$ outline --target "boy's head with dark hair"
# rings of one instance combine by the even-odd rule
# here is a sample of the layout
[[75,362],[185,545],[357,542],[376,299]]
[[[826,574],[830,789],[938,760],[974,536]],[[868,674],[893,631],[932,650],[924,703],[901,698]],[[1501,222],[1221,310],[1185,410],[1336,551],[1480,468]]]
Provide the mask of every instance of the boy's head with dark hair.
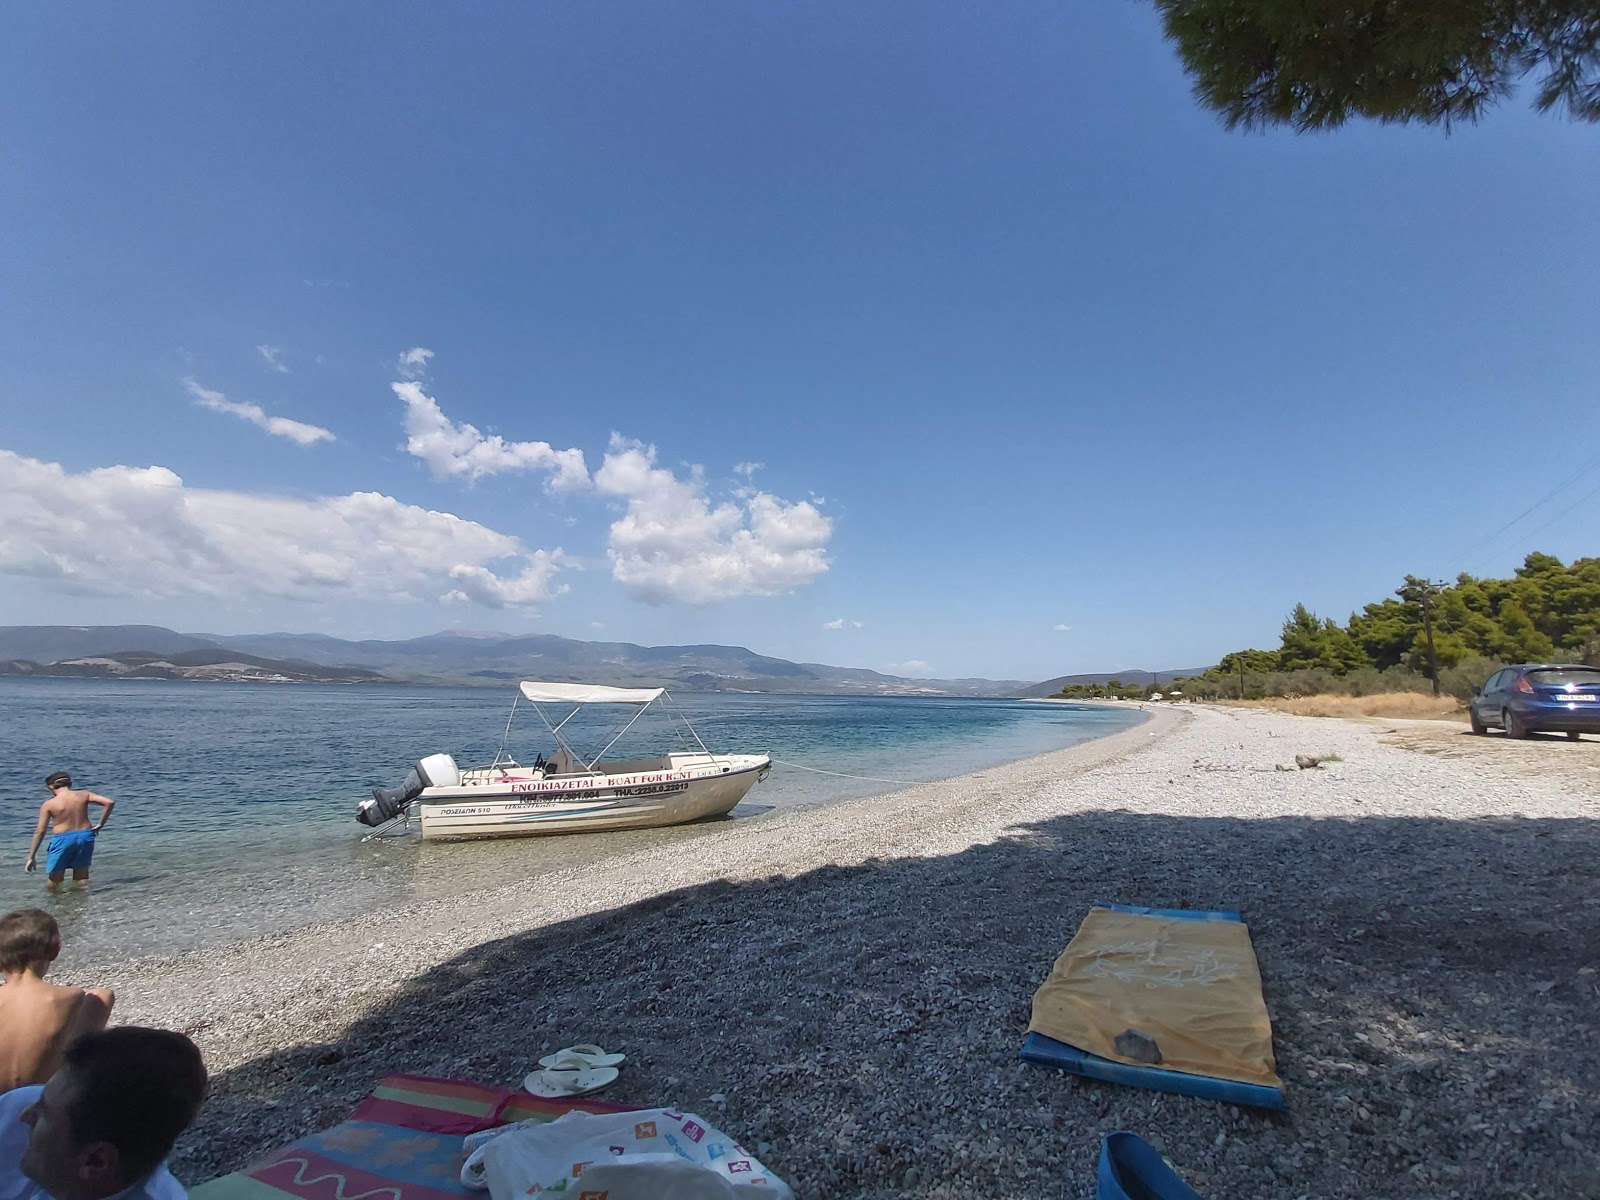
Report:
[[32,908],[14,911],[0,918],[0,974],[17,974],[32,967],[41,976],[61,951],[59,928],[54,918],[43,910]]
[[205,1094],[207,1078],[200,1052],[191,1040],[177,1032],[128,1026],[80,1036],[66,1048],[61,1067],[22,1118],[31,1132],[20,1162],[22,1170],[56,1200],[101,1200],[145,1180],[167,1155],[179,1135],[192,1121]]
[[56,771],[45,778],[45,786],[53,791],[59,788],[69,788],[73,785],[70,774],[65,771]]

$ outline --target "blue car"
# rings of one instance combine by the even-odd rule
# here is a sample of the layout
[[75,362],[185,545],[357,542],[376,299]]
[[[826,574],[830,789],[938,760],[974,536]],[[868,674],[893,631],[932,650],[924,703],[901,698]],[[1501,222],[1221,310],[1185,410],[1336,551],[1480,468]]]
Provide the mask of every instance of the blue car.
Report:
[[1584,732],[1600,734],[1600,668],[1560,664],[1525,664],[1507,667],[1495,674],[1476,692],[1468,707],[1472,732],[1483,735],[1490,727],[1502,727],[1510,738],[1523,739],[1536,732],[1563,732],[1574,741]]

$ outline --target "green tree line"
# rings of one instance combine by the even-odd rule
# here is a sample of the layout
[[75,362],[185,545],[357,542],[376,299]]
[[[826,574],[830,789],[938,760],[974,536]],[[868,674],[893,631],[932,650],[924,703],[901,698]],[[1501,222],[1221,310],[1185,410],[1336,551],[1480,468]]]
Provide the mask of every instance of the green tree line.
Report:
[[1424,591],[1430,594],[1433,651],[1443,689],[1461,700],[1503,664],[1523,662],[1574,661],[1600,665],[1600,558],[1581,558],[1568,565],[1555,556],[1533,552],[1508,579],[1479,578],[1463,573],[1451,584],[1438,588],[1410,575],[1391,597],[1367,605],[1342,625],[1298,603],[1283,625],[1277,650],[1246,649],[1231,653],[1201,677],[1177,682],[1186,695],[1204,697],[1286,695],[1341,691],[1353,694],[1429,689],[1432,680],[1423,605]]

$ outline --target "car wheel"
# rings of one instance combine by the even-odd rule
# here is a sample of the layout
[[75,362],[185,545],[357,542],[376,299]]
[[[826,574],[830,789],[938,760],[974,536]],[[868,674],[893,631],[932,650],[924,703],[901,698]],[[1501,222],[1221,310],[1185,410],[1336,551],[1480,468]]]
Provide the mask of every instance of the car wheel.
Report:
[[1472,733],[1476,735],[1484,735],[1487,731],[1487,727],[1480,719],[1475,708],[1469,704],[1469,724]]
[[1526,739],[1529,735],[1529,730],[1520,718],[1512,710],[1506,709],[1502,715],[1507,737],[1513,739]]
[[1579,741],[1581,738],[1581,734],[1576,731],[1569,731],[1567,734],[1567,738],[1572,741]]

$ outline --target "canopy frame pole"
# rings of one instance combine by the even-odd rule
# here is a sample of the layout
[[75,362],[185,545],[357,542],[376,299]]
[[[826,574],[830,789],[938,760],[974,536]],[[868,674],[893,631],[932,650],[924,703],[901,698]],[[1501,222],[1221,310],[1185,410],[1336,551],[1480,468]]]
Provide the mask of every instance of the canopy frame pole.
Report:
[[500,765],[504,756],[509,735],[520,698],[520,692],[514,695],[513,702],[503,734],[501,743],[490,769]]
[[668,707],[674,712],[691,734],[703,753],[714,762],[718,761],[718,756],[712,752],[705,745],[687,716],[678,709],[669,692],[663,689],[663,698],[668,701]]
[[553,724],[541,705],[531,701],[532,705],[551,734],[553,740],[558,748],[566,752],[567,756],[575,762],[584,764],[585,773],[594,773],[591,764],[585,762],[583,756],[562,735],[560,731],[567,723],[581,711],[584,705],[580,703],[559,722]]
[[598,763],[609,749],[628,732],[650,706],[653,701],[646,701],[639,706],[638,710],[628,722],[611,738],[594,758],[586,765],[590,771],[594,771],[594,764]]

